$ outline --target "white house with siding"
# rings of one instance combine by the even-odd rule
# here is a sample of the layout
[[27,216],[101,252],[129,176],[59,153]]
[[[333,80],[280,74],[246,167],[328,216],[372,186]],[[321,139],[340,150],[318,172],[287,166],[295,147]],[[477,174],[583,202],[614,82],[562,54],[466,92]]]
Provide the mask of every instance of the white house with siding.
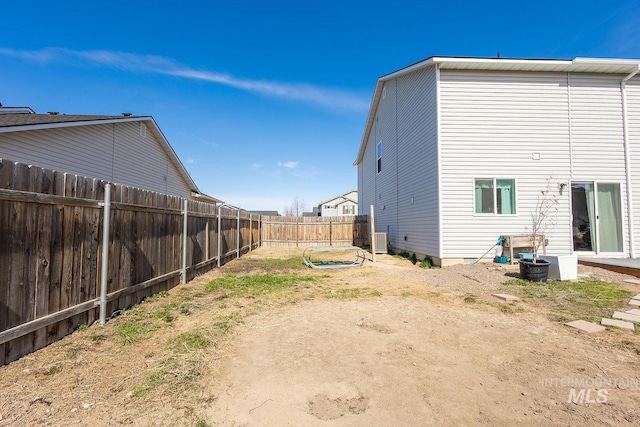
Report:
[[603,59],[545,60],[481,58],[431,57],[378,79],[355,164],[358,170],[358,204],[365,207],[374,206],[376,232],[387,232],[390,246],[395,249],[432,257],[438,265],[465,263],[478,258],[494,245],[501,235],[527,234],[531,227],[531,213],[549,177],[552,191],[559,203],[551,221],[556,223],[548,234],[547,254],[636,258],[640,245],[640,60]]
[[36,114],[30,108],[0,107],[0,158],[99,179],[166,194],[175,195],[212,203],[220,201],[202,193],[194,182],[152,117],[140,116],[69,115],[56,113]]
[[351,216],[358,215],[358,196],[357,191],[355,189],[320,203],[317,208],[318,216],[328,217],[341,216]]

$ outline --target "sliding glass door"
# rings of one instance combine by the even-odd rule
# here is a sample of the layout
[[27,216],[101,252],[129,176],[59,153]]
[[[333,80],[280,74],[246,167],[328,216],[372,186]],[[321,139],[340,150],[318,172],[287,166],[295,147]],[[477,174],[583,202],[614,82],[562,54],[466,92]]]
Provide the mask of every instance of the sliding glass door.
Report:
[[573,244],[575,251],[584,252],[606,253],[623,252],[622,222],[622,213],[620,189],[620,184],[614,183],[584,182],[580,183],[572,183]]

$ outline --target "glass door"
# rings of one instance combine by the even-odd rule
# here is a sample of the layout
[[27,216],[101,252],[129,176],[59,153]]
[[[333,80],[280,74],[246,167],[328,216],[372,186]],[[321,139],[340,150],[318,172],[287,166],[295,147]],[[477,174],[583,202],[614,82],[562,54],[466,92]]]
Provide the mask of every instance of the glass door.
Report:
[[573,247],[574,251],[587,252],[595,252],[596,249],[595,244],[595,205],[594,198],[593,183],[572,183],[571,187],[572,195],[573,239]]
[[621,206],[620,185],[608,183],[597,183],[597,203],[598,241],[598,252],[623,252],[623,247],[621,212]]
[[573,245],[574,251],[599,253],[606,252],[623,252],[622,223],[622,213],[620,189],[620,183],[586,183],[572,183],[571,189],[572,193]]

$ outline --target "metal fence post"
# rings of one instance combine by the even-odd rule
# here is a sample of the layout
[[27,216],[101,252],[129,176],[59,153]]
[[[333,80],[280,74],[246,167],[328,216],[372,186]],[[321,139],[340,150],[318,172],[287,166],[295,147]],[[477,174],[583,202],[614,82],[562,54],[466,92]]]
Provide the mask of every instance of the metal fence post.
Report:
[[186,275],[187,265],[186,267],[187,261],[187,231],[188,213],[187,208],[188,210],[188,202],[185,198],[184,202],[184,206],[183,215],[184,215],[183,222],[183,237],[182,260],[182,282],[183,284],[187,283]]
[[107,297],[107,279],[108,271],[109,249],[110,219],[111,186],[108,182],[105,186],[103,220],[103,234],[101,264],[100,295],[100,324],[103,325],[106,323]]
[[209,239],[210,241],[209,230],[209,219],[207,216],[206,220],[205,229],[205,260],[209,261],[210,249],[210,244]]
[[217,242],[217,267],[219,268],[221,265],[221,237],[222,233],[221,224],[221,211],[222,207],[218,207],[218,212],[217,221],[218,225]]

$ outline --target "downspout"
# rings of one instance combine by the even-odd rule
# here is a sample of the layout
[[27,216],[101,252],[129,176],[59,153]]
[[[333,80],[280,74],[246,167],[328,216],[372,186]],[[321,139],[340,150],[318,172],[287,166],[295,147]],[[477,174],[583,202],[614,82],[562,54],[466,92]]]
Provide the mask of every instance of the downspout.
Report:
[[624,78],[621,82],[622,117],[623,125],[623,139],[625,159],[625,172],[627,199],[628,222],[629,234],[630,256],[632,258],[636,258],[633,216],[633,207],[631,179],[630,145],[629,141],[627,112],[626,99],[626,82],[636,75],[640,70],[640,64],[637,64],[636,69]]

